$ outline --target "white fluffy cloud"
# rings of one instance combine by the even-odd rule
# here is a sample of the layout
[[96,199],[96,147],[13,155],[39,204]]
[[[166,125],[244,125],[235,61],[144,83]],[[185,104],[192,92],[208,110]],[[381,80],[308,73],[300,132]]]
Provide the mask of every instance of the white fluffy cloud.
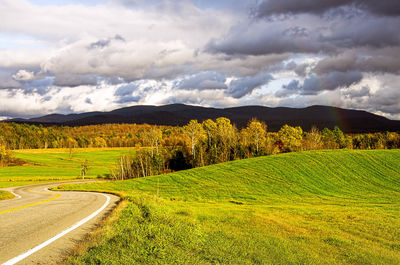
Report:
[[12,76],[14,80],[19,81],[30,81],[34,79],[35,77],[35,76],[34,72],[29,71],[25,70],[19,70],[17,73]]

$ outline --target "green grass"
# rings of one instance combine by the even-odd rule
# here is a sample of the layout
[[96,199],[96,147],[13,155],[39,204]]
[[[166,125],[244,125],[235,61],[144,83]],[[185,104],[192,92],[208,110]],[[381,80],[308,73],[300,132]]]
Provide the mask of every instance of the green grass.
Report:
[[123,194],[128,202],[116,221],[107,225],[103,234],[95,239],[96,244],[86,252],[70,259],[70,264],[308,264],[400,264],[400,150],[353,151],[347,150],[337,150],[282,154],[278,155],[231,162],[164,175],[125,181],[80,185],[66,185],[62,189],[109,191]]
[[85,178],[95,178],[109,174],[111,169],[117,161],[119,156],[124,153],[132,152],[132,149],[113,149],[109,148],[101,149],[87,148],[89,149],[73,149],[71,158],[68,149],[47,149],[19,150],[13,152],[13,156],[18,159],[26,163],[22,166],[0,167],[0,188],[5,187],[30,184],[31,182],[44,181],[67,180],[80,178],[82,161],[88,160],[89,169]]

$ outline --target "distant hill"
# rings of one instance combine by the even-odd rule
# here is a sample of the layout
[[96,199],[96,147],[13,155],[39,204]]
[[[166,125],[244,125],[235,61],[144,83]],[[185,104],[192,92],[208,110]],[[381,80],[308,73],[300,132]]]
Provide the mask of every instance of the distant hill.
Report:
[[220,117],[227,117],[240,128],[245,126],[251,118],[256,118],[267,123],[269,131],[278,131],[285,124],[293,126],[300,126],[305,130],[309,130],[312,126],[316,126],[321,129],[326,127],[331,128],[338,126],[344,131],[348,133],[355,133],[389,131],[400,131],[400,121],[387,119],[387,118],[364,111],[343,109],[329,106],[312,106],[304,108],[292,108],[282,107],[272,108],[261,106],[246,106],[222,109],[218,108],[210,108],[180,104],[172,104],[161,106],[135,106],[118,109],[108,112],[90,112],[86,113],[65,115],[61,114],[53,114],[30,119],[19,119],[7,120],[7,122],[18,122],[48,125],[56,125],[76,126],[100,124],[115,123],[128,123],[166,125],[183,125],[192,119],[196,119],[200,121],[207,119],[214,119]]

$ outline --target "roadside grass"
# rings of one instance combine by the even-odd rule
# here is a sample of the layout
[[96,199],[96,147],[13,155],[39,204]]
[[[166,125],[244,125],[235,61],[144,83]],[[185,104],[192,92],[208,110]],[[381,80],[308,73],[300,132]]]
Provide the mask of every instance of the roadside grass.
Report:
[[10,193],[6,191],[0,190],[0,200],[4,200],[9,199],[15,198],[13,197],[15,196]]
[[80,148],[76,149],[72,149],[72,156],[69,149],[39,149],[19,150],[13,151],[13,156],[26,163],[20,166],[0,167],[0,188],[31,184],[34,182],[45,182],[65,180],[79,179],[81,172],[81,164],[87,159],[89,168],[85,178],[92,179],[105,176],[110,173],[110,169],[114,166],[119,156],[126,153],[135,152],[132,148]]
[[94,237],[95,244],[85,252],[70,258],[68,264],[400,264],[400,150],[373,150],[369,151],[335,150],[282,154],[231,162],[169,174],[132,180],[103,183],[69,185],[61,186],[59,189],[101,191],[118,193],[125,197],[128,204],[120,213],[117,220],[107,226],[102,233]]

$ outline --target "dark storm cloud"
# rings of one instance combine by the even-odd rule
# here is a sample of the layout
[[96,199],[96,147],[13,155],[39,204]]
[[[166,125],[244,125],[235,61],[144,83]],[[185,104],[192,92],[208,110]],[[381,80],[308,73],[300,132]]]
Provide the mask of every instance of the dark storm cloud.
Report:
[[358,17],[360,18],[355,18],[348,21],[344,20],[336,25],[334,23],[330,26],[331,34],[325,34],[321,33],[318,40],[323,43],[330,43],[340,48],[366,47],[381,48],[389,46],[396,46],[400,45],[400,34],[398,34],[400,25],[400,17]]
[[284,85],[281,90],[278,91],[274,94],[278,97],[286,97],[294,94],[307,95],[316,95],[323,91],[327,90],[331,91],[341,87],[348,87],[358,83],[362,80],[363,76],[361,72],[351,71],[353,72],[331,72],[320,76],[312,75],[305,79],[302,85],[298,80],[292,80],[288,85]]
[[396,16],[400,15],[400,1],[394,0],[371,0],[365,1],[360,0],[355,2],[359,2],[361,7],[373,13],[378,14],[392,16]]
[[270,23],[263,21],[251,21],[246,23],[237,25],[231,28],[227,34],[221,38],[212,40],[205,46],[205,51],[215,54],[220,53],[231,55],[254,55],[256,56],[270,54],[281,54],[289,52],[296,53],[317,53],[322,50],[333,50],[334,46],[328,42],[324,42],[318,41],[319,37],[314,30],[309,32],[304,28],[300,28],[297,26],[292,26],[279,23]]
[[283,14],[294,14],[305,13],[322,14],[332,9],[347,6],[351,6],[374,14],[392,16],[396,16],[400,14],[400,2],[395,0],[300,0],[302,1],[294,0],[265,0],[260,3],[257,6],[254,10],[254,14],[258,17],[260,17]]
[[288,20],[283,23],[279,21],[266,21],[262,20],[250,21],[239,24],[231,28],[228,33],[221,37],[216,39],[212,39],[205,47],[205,51],[214,54],[221,53],[231,55],[259,55],[289,53],[300,53],[304,54],[317,53],[337,53],[342,50],[360,47],[379,48],[392,47],[400,45],[400,35],[398,33],[400,26],[400,17],[356,17],[349,20],[320,21],[316,18],[315,23],[322,23],[318,26],[299,18],[292,20]]
[[347,51],[336,56],[328,57],[319,61],[313,70],[318,74],[322,74],[334,71],[350,71],[357,70],[366,72],[383,73],[400,73],[400,47],[389,47],[383,49],[367,51],[359,51],[355,50]]
[[63,74],[59,74],[61,75],[56,75],[53,81],[53,85],[57,86],[66,87],[75,87],[83,85],[90,85],[92,86],[97,85],[98,80],[97,76],[91,75],[81,75]]
[[262,73],[257,75],[256,75],[233,80],[230,82],[228,90],[225,92],[235,98],[241,98],[246,95],[251,93],[254,89],[258,88],[270,82],[274,78],[269,74]]
[[369,104],[375,107],[376,109],[385,113],[395,114],[399,114],[400,112],[400,91],[397,86],[394,83],[392,86],[387,88],[383,89],[382,88],[375,92],[373,96],[369,98]]
[[282,14],[291,13],[295,14],[300,13],[322,13],[332,8],[336,8],[340,6],[345,5],[351,1],[345,0],[323,0],[325,1],[317,0],[304,0],[300,1],[296,0],[265,0],[260,2],[254,11],[255,15],[259,17],[268,16],[276,14]]
[[197,90],[216,89],[226,89],[227,87],[225,83],[226,79],[226,76],[222,73],[214,71],[207,71],[205,72],[201,72],[197,74],[188,77],[179,82],[177,86],[178,89],[187,90],[192,90],[199,89]]
[[348,87],[361,81],[363,76],[360,72],[330,72],[330,73],[320,76],[313,75],[309,77],[305,80],[301,89],[301,95],[315,95],[322,91],[327,90],[334,90],[340,87]]
[[305,77],[307,69],[308,65],[309,64],[298,64],[292,61],[287,64],[286,65],[283,69],[293,71],[299,76]]

